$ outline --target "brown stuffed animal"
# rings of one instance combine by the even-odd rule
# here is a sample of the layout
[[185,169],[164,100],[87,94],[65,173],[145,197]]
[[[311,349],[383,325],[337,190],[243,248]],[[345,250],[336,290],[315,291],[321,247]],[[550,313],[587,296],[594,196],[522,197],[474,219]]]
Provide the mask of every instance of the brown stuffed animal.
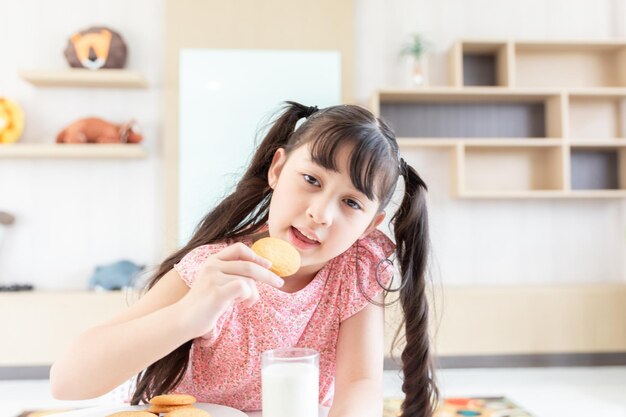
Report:
[[95,70],[102,68],[114,68],[119,69],[124,68],[127,56],[127,47],[121,35],[112,29],[104,27],[93,27],[71,35],[64,53],[67,61],[71,67]]
[[143,140],[143,136],[135,131],[136,123],[133,119],[125,124],[117,125],[98,118],[84,118],[74,122],[61,131],[57,136],[56,143],[72,143],[76,144],[85,143],[139,143]]

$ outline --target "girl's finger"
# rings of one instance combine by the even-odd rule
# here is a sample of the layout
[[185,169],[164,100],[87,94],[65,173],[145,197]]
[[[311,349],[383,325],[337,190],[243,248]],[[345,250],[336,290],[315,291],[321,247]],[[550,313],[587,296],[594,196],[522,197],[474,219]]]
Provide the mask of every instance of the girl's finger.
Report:
[[258,255],[250,248],[244,244],[240,242],[234,244],[227,247],[221,251],[216,254],[217,258],[221,260],[227,261],[238,260],[243,260],[256,263],[268,269],[271,265],[270,261]]
[[276,287],[282,287],[284,280],[274,273],[256,263],[238,260],[239,261],[228,261],[222,262],[221,267],[222,272],[226,274],[243,276],[251,279],[269,284]]
[[217,287],[216,290],[217,295],[220,301],[228,301],[243,300],[247,299],[253,295],[253,291],[250,284],[246,280],[245,278],[233,276],[230,276],[229,282]]
[[249,298],[244,301],[244,306],[246,307],[250,307],[256,303],[259,299],[260,295],[259,297],[258,289],[254,280],[247,278],[244,279],[247,280],[251,290],[251,294]]

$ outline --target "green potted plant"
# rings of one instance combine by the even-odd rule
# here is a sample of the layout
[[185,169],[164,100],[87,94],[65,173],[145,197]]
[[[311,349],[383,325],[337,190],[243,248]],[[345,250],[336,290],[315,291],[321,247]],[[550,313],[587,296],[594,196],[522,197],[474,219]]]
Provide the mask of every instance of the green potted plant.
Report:
[[412,81],[415,86],[423,86],[427,84],[427,70],[426,53],[430,48],[430,44],[424,37],[424,36],[418,33],[414,33],[406,44],[404,44],[400,52],[400,56],[409,56],[412,60]]

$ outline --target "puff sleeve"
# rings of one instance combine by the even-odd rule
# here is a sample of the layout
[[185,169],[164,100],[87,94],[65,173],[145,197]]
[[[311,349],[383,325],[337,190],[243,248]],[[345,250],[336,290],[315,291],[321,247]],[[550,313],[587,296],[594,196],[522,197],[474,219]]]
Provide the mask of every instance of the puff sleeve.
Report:
[[183,281],[190,287],[191,287],[200,268],[208,256],[212,255],[222,250],[228,246],[225,244],[219,243],[215,244],[203,245],[195,248],[186,254],[178,263],[174,265],[174,269],[177,271]]
[[[339,292],[340,300],[340,321],[342,322],[361,310],[369,303],[368,298],[373,299],[384,290],[378,282],[379,280],[387,289],[393,277],[393,267],[387,262],[381,262],[389,258],[395,250],[395,245],[384,233],[376,229],[363,239],[360,240],[348,250],[344,267],[344,273]],[[378,281],[376,275],[378,269]]]

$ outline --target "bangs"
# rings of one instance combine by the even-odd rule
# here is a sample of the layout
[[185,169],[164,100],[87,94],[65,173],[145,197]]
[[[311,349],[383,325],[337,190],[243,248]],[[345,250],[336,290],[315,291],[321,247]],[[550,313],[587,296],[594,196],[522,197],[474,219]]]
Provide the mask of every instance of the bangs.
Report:
[[335,126],[326,127],[321,129],[316,136],[307,141],[310,147],[312,161],[326,169],[338,172],[338,164],[336,159],[340,149],[347,146],[351,148],[348,159],[348,169],[353,186],[371,200],[377,199],[383,207],[388,202],[392,195],[398,178],[399,170],[397,166],[396,157],[391,153],[392,149],[374,125],[370,127],[364,126]]

